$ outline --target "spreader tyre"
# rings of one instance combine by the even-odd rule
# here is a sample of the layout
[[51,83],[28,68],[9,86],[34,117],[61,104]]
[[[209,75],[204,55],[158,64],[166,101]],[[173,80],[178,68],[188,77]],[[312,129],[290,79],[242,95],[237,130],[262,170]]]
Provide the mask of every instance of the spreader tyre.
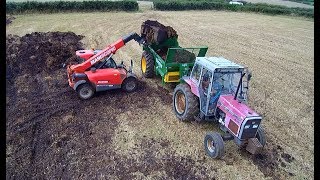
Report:
[[77,87],[77,91],[78,95],[80,98],[81,99],[85,100],[90,98],[94,95],[94,91],[95,92],[93,88],[90,84],[86,83],[84,84],[82,84]]
[[212,158],[220,158],[224,156],[224,142],[220,134],[215,132],[211,133],[207,133],[204,139],[204,144],[205,150],[207,154],[208,155]]
[[179,120],[184,121],[188,121],[193,120],[195,115],[197,115],[198,112],[199,114],[199,102],[198,97],[194,95],[191,91],[190,86],[187,84],[178,84],[174,90],[173,101],[173,108],[176,116]]
[[146,51],[145,50],[142,54],[141,61],[141,67],[142,75],[147,78],[149,78],[153,77],[155,72],[154,71],[154,60],[152,55]]
[[137,88],[137,82],[136,78],[132,77],[129,77],[127,78],[123,81],[122,86],[121,86],[124,91],[128,92],[132,92],[136,90]]
[[266,143],[265,134],[265,133],[262,127],[260,125],[257,131],[256,137],[259,141],[263,147],[264,147]]

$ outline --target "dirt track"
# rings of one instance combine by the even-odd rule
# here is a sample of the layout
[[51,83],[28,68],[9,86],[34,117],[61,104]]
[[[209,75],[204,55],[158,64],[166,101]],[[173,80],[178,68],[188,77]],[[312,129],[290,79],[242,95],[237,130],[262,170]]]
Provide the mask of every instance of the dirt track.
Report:
[[[7,26],[7,34],[17,34],[21,36],[31,32],[56,30],[71,31],[85,36],[83,40],[85,48],[94,47],[101,48],[129,32],[134,31],[139,32],[137,25],[147,18],[156,18],[162,23],[174,27],[178,32],[181,46],[209,45],[208,56],[220,55],[246,65],[253,70],[253,78],[251,88],[250,104],[264,116],[264,125],[267,135],[267,146],[262,155],[251,156],[241,151],[231,142],[226,143],[227,154],[223,160],[212,160],[204,154],[202,143],[205,132],[219,130],[210,124],[179,123],[171,110],[171,97],[172,87],[161,87],[159,79],[141,79],[138,91],[129,95],[121,91],[112,91],[101,93],[90,101],[80,101],[73,90],[67,86],[65,70],[58,68],[62,61],[55,55],[52,64],[47,67],[45,62],[46,56],[39,59],[39,64],[8,73],[7,88],[7,178],[14,176],[18,179],[29,177],[42,178],[80,178],[87,179],[103,177],[112,178],[151,178],[155,177],[170,178],[194,177],[200,179],[216,178],[221,179],[262,179],[313,178],[313,106],[310,99],[313,95],[312,84],[313,33],[312,22],[284,17],[275,17],[244,13],[206,12],[181,12],[115,13],[107,13],[118,21],[130,21],[131,23],[114,25],[114,20],[108,19],[105,13],[43,15],[17,16],[15,20]],[[128,60],[134,59],[134,70],[140,77],[139,62],[141,49],[137,44],[129,43],[124,49],[119,51],[115,59],[124,60],[128,65]],[[86,23],[95,19],[104,26],[88,31],[76,25],[70,26],[71,22],[80,18]],[[63,47],[63,42],[68,40],[60,33],[61,50],[70,49],[68,56],[72,57],[72,51],[79,47],[77,36],[73,35],[75,41],[70,41]],[[7,50],[7,68],[11,66],[8,58],[23,52],[18,50]],[[7,41],[7,45],[20,44],[17,36],[13,42]],[[190,21],[199,25],[190,28]],[[300,69],[304,69],[304,74],[298,76]],[[29,69],[42,69],[35,73]],[[29,27],[24,30],[19,26]],[[304,113],[304,118],[297,113]],[[51,51],[58,54],[62,51]],[[294,96],[287,96],[288,92]]]

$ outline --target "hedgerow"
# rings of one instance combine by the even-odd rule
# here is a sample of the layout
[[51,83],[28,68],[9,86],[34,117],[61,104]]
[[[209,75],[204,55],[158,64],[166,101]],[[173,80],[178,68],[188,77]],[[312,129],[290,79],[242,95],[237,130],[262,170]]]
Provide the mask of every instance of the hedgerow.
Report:
[[135,1],[61,1],[41,2],[31,1],[27,1],[25,2],[6,2],[6,13],[10,13],[12,14],[16,13],[35,12],[54,12],[77,11],[114,11],[112,10],[121,11],[134,11],[138,10],[138,3]]
[[192,1],[188,0],[182,1],[183,0],[173,1],[161,1],[157,0],[159,1],[154,1],[154,8],[158,10],[174,10],[172,11],[181,10],[220,10],[239,11],[256,12],[268,14],[273,15],[288,15],[303,16],[311,18],[314,18],[314,10],[307,8],[292,8],[284,6],[277,5],[273,5],[262,3],[252,4],[254,3],[247,3],[243,5],[239,5],[229,4],[225,2],[205,1]]

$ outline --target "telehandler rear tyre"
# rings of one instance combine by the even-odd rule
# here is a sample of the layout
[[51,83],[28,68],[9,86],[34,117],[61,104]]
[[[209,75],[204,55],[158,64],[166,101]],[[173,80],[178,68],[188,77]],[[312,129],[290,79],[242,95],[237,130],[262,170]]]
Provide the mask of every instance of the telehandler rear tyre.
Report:
[[187,84],[178,84],[174,90],[173,99],[173,109],[177,118],[182,121],[187,121],[194,120],[194,116],[198,114],[199,112],[199,100],[197,96],[192,93],[189,85]]
[[151,78],[153,77],[155,73],[154,68],[155,63],[153,58],[152,54],[148,53],[147,51],[143,51],[141,59],[141,71],[143,76],[147,78]]

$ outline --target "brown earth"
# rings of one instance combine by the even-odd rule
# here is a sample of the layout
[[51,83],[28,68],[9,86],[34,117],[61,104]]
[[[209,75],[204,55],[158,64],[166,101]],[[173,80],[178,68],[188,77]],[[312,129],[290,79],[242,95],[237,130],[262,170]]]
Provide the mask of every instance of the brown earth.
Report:
[[[145,97],[160,99],[165,104],[171,104],[171,96],[168,90],[160,86],[154,88],[148,85],[144,81],[140,81],[137,92],[130,94],[117,90],[98,93],[96,98],[86,101],[79,100],[76,94],[67,84],[65,70],[60,67],[65,60],[74,57],[74,50],[83,49],[80,41],[83,37],[70,32],[66,33],[59,32],[39,33],[35,32],[21,37],[9,35],[6,42],[7,50],[7,87],[7,179],[15,177],[19,179],[32,178],[64,178],[70,179],[84,178],[89,179],[104,176],[125,179],[139,177],[135,172],[141,173],[145,176],[149,176],[155,171],[161,171],[166,172],[160,176],[178,179],[201,179],[216,178],[207,175],[208,168],[200,163],[206,158],[195,161],[192,157],[178,155],[169,146],[171,142],[166,139],[156,139],[145,136],[143,141],[134,145],[133,149],[142,149],[143,153],[134,158],[129,155],[118,155],[116,151],[112,146],[112,138],[119,123],[115,120],[116,114],[135,111],[141,109],[147,109],[152,105],[152,101],[146,101]],[[265,150],[261,155],[251,156],[244,152],[240,153],[245,157],[251,158],[254,162],[265,175],[277,178],[275,172],[280,164],[285,165],[280,156],[281,147],[277,145],[277,149]],[[282,152],[281,157],[289,163],[294,159],[289,155]],[[157,152],[162,148],[165,152],[158,158]],[[232,160],[226,160],[227,164],[232,165]],[[104,129],[96,129],[105,123]]]
[[[220,131],[213,124],[207,123],[200,124],[178,122],[172,110],[171,99],[173,86],[162,86],[160,79],[144,79],[141,74],[140,63],[142,49],[136,42],[130,42],[113,57],[118,64],[122,60],[129,65],[131,58],[134,63],[133,69],[141,81],[141,89],[131,94],[127,94],[121,91],[102,92],[88,102],[79,101],[75,93],[67,84],[65,70],[44,71],[34,76],[26,74],[17,75],[8,88],[17,96],[7,94],[7,113],[7,127],[13,127],[42,113],[36,120],[40,122],[35,129],[33,139],[30,124],[21,129],[26,132],[15,131],[7,128],[7,170],[8,178],[33,176],[38,177],[76,177],[76,179],[115,179],[126,176],[118,173],[122,167],[127,176],[142,179],[173,179],[172,174],[189,170],[190,164],[193,163],[189,175],[204,179],[313,179],[314,167],[314,141],[313,132],[314,128],[313,89],[314,22],[307,19],[282,16],[270,16],[251,13],[222,12],[218,11],[197,11],[167,12],[149,11],[133,13],[76,13],[15,15],[16,19],[7,27],[6,34],[15,34],[21,36],[34,32],[62,31],[66,32],[70,31],[85,36],[81,41],[85,44],[85,48],[102,48],[130,32],[139,32],[141,23],[151,18],[175,28],[179,34],[179,43],[182,47],[209,46],[207,56],[221,56],[249,67],[253,73],[250,89],[249,105],[262,115],[267,141],[266,148],[262,155],[252,156],[238,148],[233,142],[226,142],[226,156],[221,160],[214,160],[205,155],[202,142],[206,131]],[[50,115],[58,103],[61,111],[55,115],[45,116],[47,110]],[[175,157],[171,166],[172,172],[168,171],[168,157]],[[33,166],[30,160],[31,151],[36,152]],[[183,158],[190,159],[183,169]],[[142,168],[149,160],[151,168]],[[41,92],[29,97],[34,89]],[[47,145],[43,145],[45,139],[49,139]],[[113,174],[109,169],[118,169]],[[152,160],[156,160],[156,165],[152,165]],[[82,23],[73,23],[80,19]],[[32,87],[36,83],[40,88]],[[152,144],[149,149],[145,144]],[[84,25],[91,27],[97,28],[84,28]],[[21,116],[14,115],[20,111]],[[173,173],[173,169],[181,169]],[[149,152],[155,153],[148,157]]]
[[[167,151],[161,162],[156,158],[152,149],[157,148],[167,148],[170,142],[163,140],[159,141],[145,137],[145,143],[135,145],[145,150],[145,154],[137,161],[129,157],[116,155],[113,149],[100,149],[99,143],[111,146],[111,138],[118,123],[114,119],[116,114],[129,110],[133,111],[140,108],[148,108],[148,104],[145,104],[144,96],[159,98],[168,105],[171,101],[171,97],[164,88],[153,89],[141,81],[136,93],[130,95],[119,90],[96,94],[99,98],[95,98],[89,101],[80,101],[66,82],[65,70],[60,68],[61,64],[67,59],[73,56],[75,50],[81,49],[80,36],[73,33],[52,32],[48,33],[34,33],[21,37],[8,35],[6,43],[7,47],[7,68],[10,72],[7,77],[7,179],[14,177],[20,179],[31,178],[70,178],[74,179],[98,177],[99,173],[116,176],[120,178],[134,178],[128,174],[139,170],[145,175],[149,175],[154,170],[161,170],[171,177],[178,177],[195,178],[199,176],[190,171],[192,166],[202,170],[203,167],[194,166],[194,160],[187,157],[175,156],[173,151]],[[93,128],[101,123],[109,124],[101,137],[97,137],[98,133]],[[74,164],[80,160],[84,160],[85,164]],[[93,163],[102,159],[103,164]],[[49,58],[51,61],[42,61]],[[71,170],[75,168],[79,171]]]

